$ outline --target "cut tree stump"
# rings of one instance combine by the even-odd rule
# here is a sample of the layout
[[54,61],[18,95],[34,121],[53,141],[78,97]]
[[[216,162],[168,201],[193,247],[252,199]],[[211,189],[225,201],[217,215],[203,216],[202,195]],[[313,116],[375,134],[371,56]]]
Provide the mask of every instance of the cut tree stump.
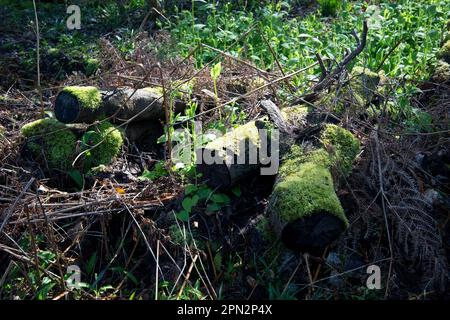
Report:
[[[278,162],[279,158],[294,142],[293,130],[304,126],[307,113],[307,108],[300,106],[291,107],[281,110],[270,100],[262,100],[261,105],[268,115],[259,119],[252,121],[233,129],[221,137],[209,143],[197,151],[197,158],[202,160],[196,166],[197,172],[202,173],[202,180],[212,188],[226,189],[247,178],[257,175],[259,169],[263,175],[277,175],[278,164],[272,174],[273,163],[272,158]],[[271,129],[279,129],[276,133]],[[272,137],[277,141],[271,141]]]
[[326,246],[336,239],[348,226],[348,222],[335,190],[341,178],[347,176],[351,171],[353,162],[360,150],[359,141],[347,130],[334,125],[327,124],[321,135],[321,141],[322,147],[308,151],[302,150],[300,146],[293,145],[286,159],[282,162],[268,206],[269,215],[272,225],[284,244],[291,249],[314,254],[321,254]]
[[196,150],[197,158],[203,160],[196,165],[197,171],[202,174],[202,180],[213,188],[227,189],[239,181],[255,174],[260,167],[262,163],[266,163],[267,159],[263,159],[259,156],[261,148],[265,148],[267,153],[271,146],[266,146],[263,141],[268,141],[262,137],[260,129],[269,130],[269,123],[267,118],[262,118],[238,127],[208,144],[203,148]]
[[[163,93],[161,89],[153,88],[149,87],[140,89],[122,88],[109,91],[102,91],[95,87],[68,86],[64,88],[58,95],[55,102],[55,115],[58,120],[64,123],[90,123],[110,117],[113,117],[114,122],[150,120],[157,120],[164,119],[165,114]],[[180,100],[174,100],[174,112],[181,112],[186,105]]]

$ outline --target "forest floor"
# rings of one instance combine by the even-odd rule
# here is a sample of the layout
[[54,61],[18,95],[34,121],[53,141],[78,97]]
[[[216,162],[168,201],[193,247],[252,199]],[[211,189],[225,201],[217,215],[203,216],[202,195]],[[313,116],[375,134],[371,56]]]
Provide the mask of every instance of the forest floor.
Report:
[[[332,16],[322,17],[326,12],[314,1],[268,1],[262,6],[205,3],[201,1],[179,2],[179,8],[167,6],[163,11],[148,10],[143,1],[131,1],[122,9],[113,1],[82,6],[81,30],[66,29],[66,5],[37,2],[38,30],[33,2],[0,1],[0,70],[0,299],[418,299],[448,298],[450,243],[450,145],[449,141],[450,69],[442,79],[435,71],[442,56],[440,49],[448,37],[448,1],[434,0],[425,5],[406,0],[369,6],[363,1],[349,1]],[[325,92],[338,98],[332,105],[313,102],[315,118],[328,120],[351,131],[363,145],[350,175],[336,191],[349,222],[349,228],[320,254],[303,254],[287,249],[265,229],[267,207],[276,177],[258,175],[227,190],[212,189],[200,181],[194,164],[169,163],[168,144],[182,143],[185,135],[193,139],[192,120],[201,121],[204,128],[223,132],[263,116],[260,100],[269,99],[282,109],[309,92],[323,74],[317,56],[322,57],[329,71],[356,45],[352,31],[362,33],[363,20],[370,21],[366,46]],[[126,141],[119,155],[99,172],[85,174],[77,170],[54,170],[30,156],[21,133],[22,125],[44,117],[54,117],[53,108],[57,93],[67,85],[92,85],[103,89],[154,86],[168,91],[171,98],[182,97],[187,106],[184,114],[170,115],[170,126],[161,126],[161,136]],[[355,66],[363,66],[379,74],[382,82],[363,113],[351,109],[337,110],[339,90]],[[373,291],[366,286],[368,265],[380,266],[382,289]],[[75,289],[66,287],[72,265],[80,268],[82,285]],[[315,136],[306,129],[298,137]],[[41,41],[37,51],[37,33]],[[167,132],[173,135],[168,143]]]

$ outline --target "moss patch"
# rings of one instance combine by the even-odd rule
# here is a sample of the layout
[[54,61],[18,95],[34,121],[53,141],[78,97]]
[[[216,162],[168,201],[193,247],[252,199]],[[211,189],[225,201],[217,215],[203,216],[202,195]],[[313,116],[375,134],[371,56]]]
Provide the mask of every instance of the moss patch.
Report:
[[86,171],[95,167],[102,165],[107,165],[112,162],[113,158],[118,155],[123,144],[123,140],[122,133],[109,122],[104,122],[95,126],[94,126],[92,130],[86,132],[82,137],[82,146],[83,150],[90,150],[85,153],[84,168]]
[[100,65],[100,61],[98,59],[94,58],[90,58],[86,60],[85,67],[86,75],[89,76],[95,74],[95,72],[99,69]]
[[94,110],[100,106],[102,100],[100,92],[97,87],[89,86],[68,86],[63,89],[62,92],[65,92],[76,97],[82,108],[86,108]]
[[331,124],[327,124],[321,135],[321,142],[330,155],[330,161],[328,164],[339,169],[341,174],[345,177],[348,176],[352,169],[352,163],[360,151],[360,142],[351,132],[338,126]]
[[360,150],[360,144],[350,131],[329,123],[322,132],[320,138],[323,147],[308,152],[296,145],[292,146],[287,158],[283,160],[279,170],[279,179],[272,194],[271,209],[282,223],[288,223],[314,213],[326,212],[339,218],[348,227],[348,222],[345,216],[344,211],[335,192],[331,170],[339,170],[339,176],[347,176],[351,171],[353,161]]
[[348,222],[345,216],[344,211],[334,190],[333,181],[330,171],[321,165],[309,162],[300,165],[297,172],[283,178],[276,186],[272,195],[273,198],[272,205],[279,218],[284,222],[288,223],[312,214],[319,212],[326,212],[335,216],[342,220],[347,227]]
[[154,94],[158,96],[163,96],[164,92],[162,87],[146,87],[142,89],[144,90]]
[[[260,141],[259,130],[255,120],[240,126],[227,133],[223,136],[209,143],[206,147],[208,149],[213,149],[218,151],[221,157],[226,157],[227,154],[226,149],[236,154],[240,154],[244,150],[240,150],[240,144],[243,141],[247,141],[254,146],[259,147],[260,145]],[[265,120],[263,119],[261,123]]]
[[42,161],[46,161],[49,167],[62,170],[66,170],[71,168],[76,145],[76,136],[63,124],[54,119],[48,118],[34,121],[23,126],[20,132],[27,138],[26,145],[33,157]]
[[439,58],[444,60],[445,62],[450,63],[450,40],[446,41],[440,50],[439,49],[438,56]]
[[442,60],[439,60],[437,64],[436,68],[432,76],[432,80],[439,83],[443,83],[449,81],[450,79],[450,64]]
[[340,89],[339,91],[325,95],[321,100],[321,104],[329,106],[332,111],[339,113],[344,112],[348,110],[357,113],[365,111],[365,106],[370,103],[377,91],[377,88],[380,81],[380,75],[366,68],[357,66],[353,68],[352,72],[350,74],[350,78],[348,84]]
[[319,165],[328,169],[338,169],[341,176],[345,177],[349,175],[352,169],[352,163],[360,151],[360,143],[358,139],[354,137],[350,131],[332,124],[327,124],[321,134],[320,140],[323,147],[307,152],[303,151],[300,146],[294,144],[291,148],[286,159],[284,159],[283,164],[280,168],[279,173],[282,177],[295,173],[298,169],[301,163],[310,162]]
[[304,123],[307,116],[310,111],[311,108],[303,105],[296,105],[294,106],[281,109],[281,113],[289,126],[299,127],[300,125]]

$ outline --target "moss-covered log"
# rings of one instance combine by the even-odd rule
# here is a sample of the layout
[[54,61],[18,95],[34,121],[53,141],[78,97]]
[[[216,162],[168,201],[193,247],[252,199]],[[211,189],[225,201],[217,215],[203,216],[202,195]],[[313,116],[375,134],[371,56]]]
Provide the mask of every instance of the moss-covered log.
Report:
[[[220,137],[208,144],[203,148],[196,151],[197,159],[197,171],[202,174],[202,179],[210,186],[214,188],[219,187],[223,189],[228,188],[238,181],[255,174],[262,164],[271,165],[267,162],[270,155],[270,146],[265,142],[271,142],[263,136],[264,134],[261,129],[265,129],[267,138],[270,134],[270,123],[266,117],[259,120],[248,122],[247,124],[240,126]],[[260,157],[261,154],[267,155],[267,157]],[[260,152],[263,148],[265,152]]]
[[[296,106],[280,110],[268,99],[260,102],[269,115],[240,126],[230,131],[223,136],[213,141],[197,151],[197,171],[202,174],[202,179],[210,186],[214,188],[218,187],[225,189],[248,177],[254,176],[258,173],[265,175],[277,175],[279,156],[288,150],[294,141],[291,133],[292,129],[304,126],[306,122],[307,108],[303,106]],[[271,129],[279,129],[274,131]]]
[[76,136],[67,126],[54,119],[48,118],[34,121],[23,126],[21,130],[22,135],[26,138],[25,143],[25,150],[29,152],[32,157],[43,164],[50,169],[56,169],[65,170],[69,169],[76,151]]
[[[165,115],[163,103],[163,90],[149,87],[140,89],[124,88],[108,91],[102,91],[95,87],[90,87],[70,86],[64,88],[58,95],[55,102],[55,115],[58,120],[64,123],[92,123],[97,120],[101,120],[114,115],[114,121],[124,121],[133,118],[134,121],[163,119]],[[174,106],[175,112],[180,112],[184,107],[184,103],[176,99]]]
[[348,227],[348,222],[335,191],[335,186],[341,177],[347,176],[351,171],[353,161],[359,152],[360,146],[359,142],[349,131],[334,125],[326,125],[321,135],[322,147],[308,151],[304,151],[298,145],[293,145],[288,156],[281,165],[273,191],[269,201],[269,214],[276,232],[280,235],[283,242],[287,247],[297,250],[318,253],[327,245],[338,237]]

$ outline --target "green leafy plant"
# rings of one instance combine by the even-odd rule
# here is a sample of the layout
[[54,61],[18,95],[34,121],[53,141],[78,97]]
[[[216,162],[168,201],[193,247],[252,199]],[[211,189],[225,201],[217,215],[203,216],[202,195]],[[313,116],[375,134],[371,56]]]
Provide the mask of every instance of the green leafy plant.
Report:
[[210,73],[212,80],[213,78],[214,86],[214,91],[216,98],[217,99],[218,99],[217,82],[218,79],[221,73],[222,68],[221,66],[221,62],[218,62],[211,68]]
[[149,170],[146,169],[139,178],[141,180],[152,180],[152,181],[156,180],[161,177],[169,175],[166,169],[163,161],[159,161],[154,165],[153,169],[149,171]]
[[323,16],[335,16],[342,6],[342,0],[319,0],[318,2],[320,6],[321,12]]
[[193,212],[194,208],[201,204],[206,207],[206,211],[210,213],[216,212],[220,210],[231,202],[231,200],[229,196],[223,193],[215,193],[212,189],[205,185],[196,185],[190,184],[185,187],[185,194],[184,198],[182,202],[182,210],[176,214],[177,218],[182,221],[187,222],[191,213]]

